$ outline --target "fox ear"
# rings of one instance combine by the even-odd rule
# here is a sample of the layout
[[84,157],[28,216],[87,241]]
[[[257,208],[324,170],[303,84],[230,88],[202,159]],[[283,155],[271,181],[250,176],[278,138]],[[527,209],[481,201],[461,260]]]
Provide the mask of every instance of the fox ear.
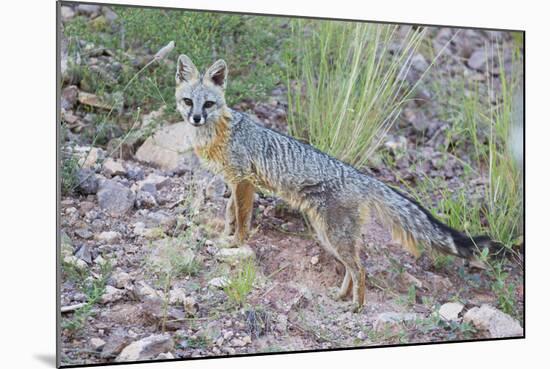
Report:
[[175,78],[176,80],[176,85],[184,82],[189,82],[198,79],[199,73],[196,67],[188,56],[181,54],[178,59],[177,64],[177,69]]
[[227,77],[227,65],[225,61],[219,58],[205,73],[205,77],[209,80],[215,85],[225,89]]

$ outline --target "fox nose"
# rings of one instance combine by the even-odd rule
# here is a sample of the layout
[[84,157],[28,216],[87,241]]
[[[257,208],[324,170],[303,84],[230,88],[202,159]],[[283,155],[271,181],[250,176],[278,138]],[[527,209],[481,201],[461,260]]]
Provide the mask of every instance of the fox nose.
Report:
[[201,115],[199,114],[194,114],[192,118],[195,123],[199,123],[201,119]]

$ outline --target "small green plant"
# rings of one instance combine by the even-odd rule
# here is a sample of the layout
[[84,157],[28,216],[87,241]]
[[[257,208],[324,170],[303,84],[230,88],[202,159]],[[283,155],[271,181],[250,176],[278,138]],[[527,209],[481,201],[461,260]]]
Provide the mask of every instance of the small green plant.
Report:
[[449,268],[452,264],[455,256],[443,254],[436,251],[433,252],[433,258],[432,256],[434,268],[437,270],[443,270]]
[[460,322],[450,321],[447,323],[450,330],[454,332],[457,332],[460,338],[463,339],[470,339],[474,337],[477,332],[477,331],[474,326],[470,323],[466,322]]
[[78,184],[78,179],[77,175],[80,168],[78,161],[74,156],[70,155],[65,155],[61,163],[61,187],[64,194],[70,193]]
[[93,277],[88,269],[81,269],[76,267],[72,264],[63,262],[62,264],[63,272],[66,278],[74,282],[79,290],[86,296],[86,301],[85,305],[75,311],[71,319],[64,319],[62,323],[63,328],[74,334],[82,329],[85,325],[88,318],[93,315],[93,307],[98,303],[105,291],[106,283],[112,272],[112,265],[107,259],[100,267],[99,277]]
[[506,313],[513,315],[517,312],[516,307],[517,303],[515,293],[515,285],[508,282],[509,274],[504,271],[505,260],[493,260],[489,258],[489,249],[485,249],[479,254],[479,259],[483,264],[487,266],[486,274],[494,281],[491,284],[491,289],[496,296],[497,296],[499,308]]
[[428,334],[432,332],[439,331],[443,328],[449,335],[446,339],[472,339],[477,331],[470,323],[453,321],[447,321],[441,318],[439,314],[435,313],[428,317],[419,319],[415,323],[416,328],[424,334]]
[[266,347],[263,352],[270,353],[284,352],[285,350],[284,348],[278,345],[274,344]]
[[408,288],[407,295],[407,303],[412,306],[413,305],[416,303],[416,299],[417,295],[416,287],[413,285],[412,285]]
[[198,349],[205,348],[209,346],[210,342],[207,337],[203,336],[198,336],[196,337],[187,339],[187,344],[189,348]]
[[228,284],[224,287],[224,291],[230,301],[238,306],[242,307],[245,303],[250,292],[252,291],[256,277],[256,267],[254,262],[252,259],[248,259],[239,264],[237,272],[232,276]]

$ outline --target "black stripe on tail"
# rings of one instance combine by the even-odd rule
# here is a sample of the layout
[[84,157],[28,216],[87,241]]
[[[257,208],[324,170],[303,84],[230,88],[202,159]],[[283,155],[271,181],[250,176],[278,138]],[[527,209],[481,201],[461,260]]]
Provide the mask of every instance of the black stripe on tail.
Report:
[[501,250],[503,246],[489,237],[484,235],[471,237],[451,227],[434,217],[432,213],[419,204],[416,200],[403,193],[392,186],[387,185],[390,189],[400,196],[406,199],[412,203],[427,216],[428,220],[435,226],[451,236],[456,247],[457,253],[452,252],[448,248],[433,244],[437,249],[443,252],[467,259],[471,259],[474,255],[483,250],[483,248],[488,247],[490,252],[493,252]]

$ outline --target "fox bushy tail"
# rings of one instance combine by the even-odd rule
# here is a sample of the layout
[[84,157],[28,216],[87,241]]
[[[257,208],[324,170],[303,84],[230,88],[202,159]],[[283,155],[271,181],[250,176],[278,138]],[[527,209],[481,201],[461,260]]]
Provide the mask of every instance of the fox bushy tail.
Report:
[[424,208],[413,199],[399,191],[376,180],[370,178],[369,188],[367,196],[370,208],[374,210],[385,225],[391,228],[393,238],[417,256],[421,255],[417,245],[421,243],[426,246],[431,247],[443,252],[467,259],[472,259],[476,254],[487,246],[491,252],[498,246],[497,242],[492,241],[490,237],[486,236],[471,237],[446,225],[434,217],[429,211]]

